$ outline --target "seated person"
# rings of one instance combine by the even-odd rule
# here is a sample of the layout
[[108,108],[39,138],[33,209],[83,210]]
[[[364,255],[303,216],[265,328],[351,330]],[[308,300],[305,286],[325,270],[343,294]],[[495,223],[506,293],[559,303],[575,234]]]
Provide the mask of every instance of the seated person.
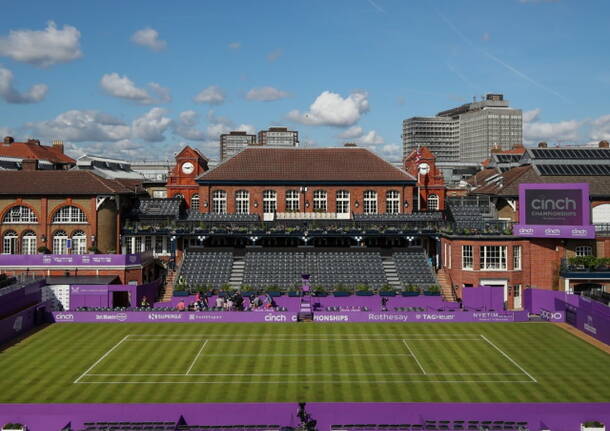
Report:
[[178,311],[185,311],[186,309],[186,305],[184,301],[185,300],[180,300],[177,305],[176,308]]
[[140,306],[142,308],[149,308],[150,306],[150,304],[146,296],[143,296],[141,301]]

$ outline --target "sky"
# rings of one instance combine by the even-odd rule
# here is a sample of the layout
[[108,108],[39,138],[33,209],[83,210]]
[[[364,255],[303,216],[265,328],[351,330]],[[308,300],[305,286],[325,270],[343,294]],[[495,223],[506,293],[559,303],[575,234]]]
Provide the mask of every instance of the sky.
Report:
[[348,140],[367,147],[390,160],[400,160],[402,120],[414,116],[427,116],[473,100],[487,93],[503,93],[511,106],[524,111],[524,143],[529,146],[543,140],[553,145],[580,145],[610,138],[610,2],[602,0],[462,0],[458,1],[348,0],[282,0],[112,1],[0,1],[4,25],[0,33],[0,136],[12,135],[17,140],[40,139],[43,144],[62,138],[71,156],[89,153],[129,159],[169,159],[186,144],[199,149],[211,159],[218,159],[218,136],[233,129],[254,132],[278,125],[298,130],[302,147],[336,146]]

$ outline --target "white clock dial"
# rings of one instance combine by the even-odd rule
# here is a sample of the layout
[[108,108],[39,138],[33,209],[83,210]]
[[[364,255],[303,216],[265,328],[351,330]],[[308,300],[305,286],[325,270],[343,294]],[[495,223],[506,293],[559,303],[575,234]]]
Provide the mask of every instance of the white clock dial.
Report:
[[426,163],[421,163],[418,168],[419,168],[419,173],[423,175],[424,175],[428,174],[430,170],[430,166]]
[[191,162],[187,162],[182,165],[182,169],[183,173],[187,174],[187,175],[192,173],[194,170],[194,166]]

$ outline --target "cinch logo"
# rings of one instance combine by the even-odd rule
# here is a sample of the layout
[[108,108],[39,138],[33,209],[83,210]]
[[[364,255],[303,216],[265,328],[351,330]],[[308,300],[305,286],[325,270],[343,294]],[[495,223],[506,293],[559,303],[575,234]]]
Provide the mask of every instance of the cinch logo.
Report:
[[519,228],[518,231],[519,234],[534,234],[534,229],[532,228]]
[[561,231],[560,229],[546,228],[544,232],[549,235],[560,235]]
[[148,319],[151,320],[182,320],[182,314],[178,313],[149,313],[148,315]]
[[55,315],[55,319],[59,321],[72,321],[74,320],[74,316],[73,314],[69,314],[61,313]]
[[576,210],[576,201],[573,200],[566,197],[567,198],[554,199],[535,199],[531,201],[531,207],[536,210]]
[[287,320],[286,316],[284,315],[278,315],[270,314],[266,314],[264,318],[264,321],[269,322],[286,322]]
[[545,310],[541,310],[541,311],[540,315],[542,319],[549,321],[559,321],[563,319],[563,314],[560,312],[552,312]]
[[575,228],[576,229],[572,229],[571,234],[577,236],[583,236],[587,235],[587,230],[583,229],[579,229]]

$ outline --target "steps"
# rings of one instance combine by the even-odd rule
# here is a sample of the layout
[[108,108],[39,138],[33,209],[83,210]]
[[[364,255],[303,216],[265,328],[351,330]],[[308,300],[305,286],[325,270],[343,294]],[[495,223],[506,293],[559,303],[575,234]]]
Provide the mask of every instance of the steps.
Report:
[[449,276],[443,268],[442,268],[437,271],[436,277],[441,288],[441,293],[445,301],[456,302],[457,298],[452,288],[452,284],[451,280]]
[[162,298],[161,298],[160,302],[168,302],[172,300],[174,290],[174,286],[177,276],[177,272],[168,268],[168,271],[166,277],[164,289]]
[[242,285],[244,276],[245,265],[244,256],[234,256],[231,274],[229,281],[229,286],[234,289],[240,289]]
[[402,288],[402,284],[398,275],[398,274],[395,262],[392,256],[382,256],[382,263],[388,284],[393,288],[398,290]]

